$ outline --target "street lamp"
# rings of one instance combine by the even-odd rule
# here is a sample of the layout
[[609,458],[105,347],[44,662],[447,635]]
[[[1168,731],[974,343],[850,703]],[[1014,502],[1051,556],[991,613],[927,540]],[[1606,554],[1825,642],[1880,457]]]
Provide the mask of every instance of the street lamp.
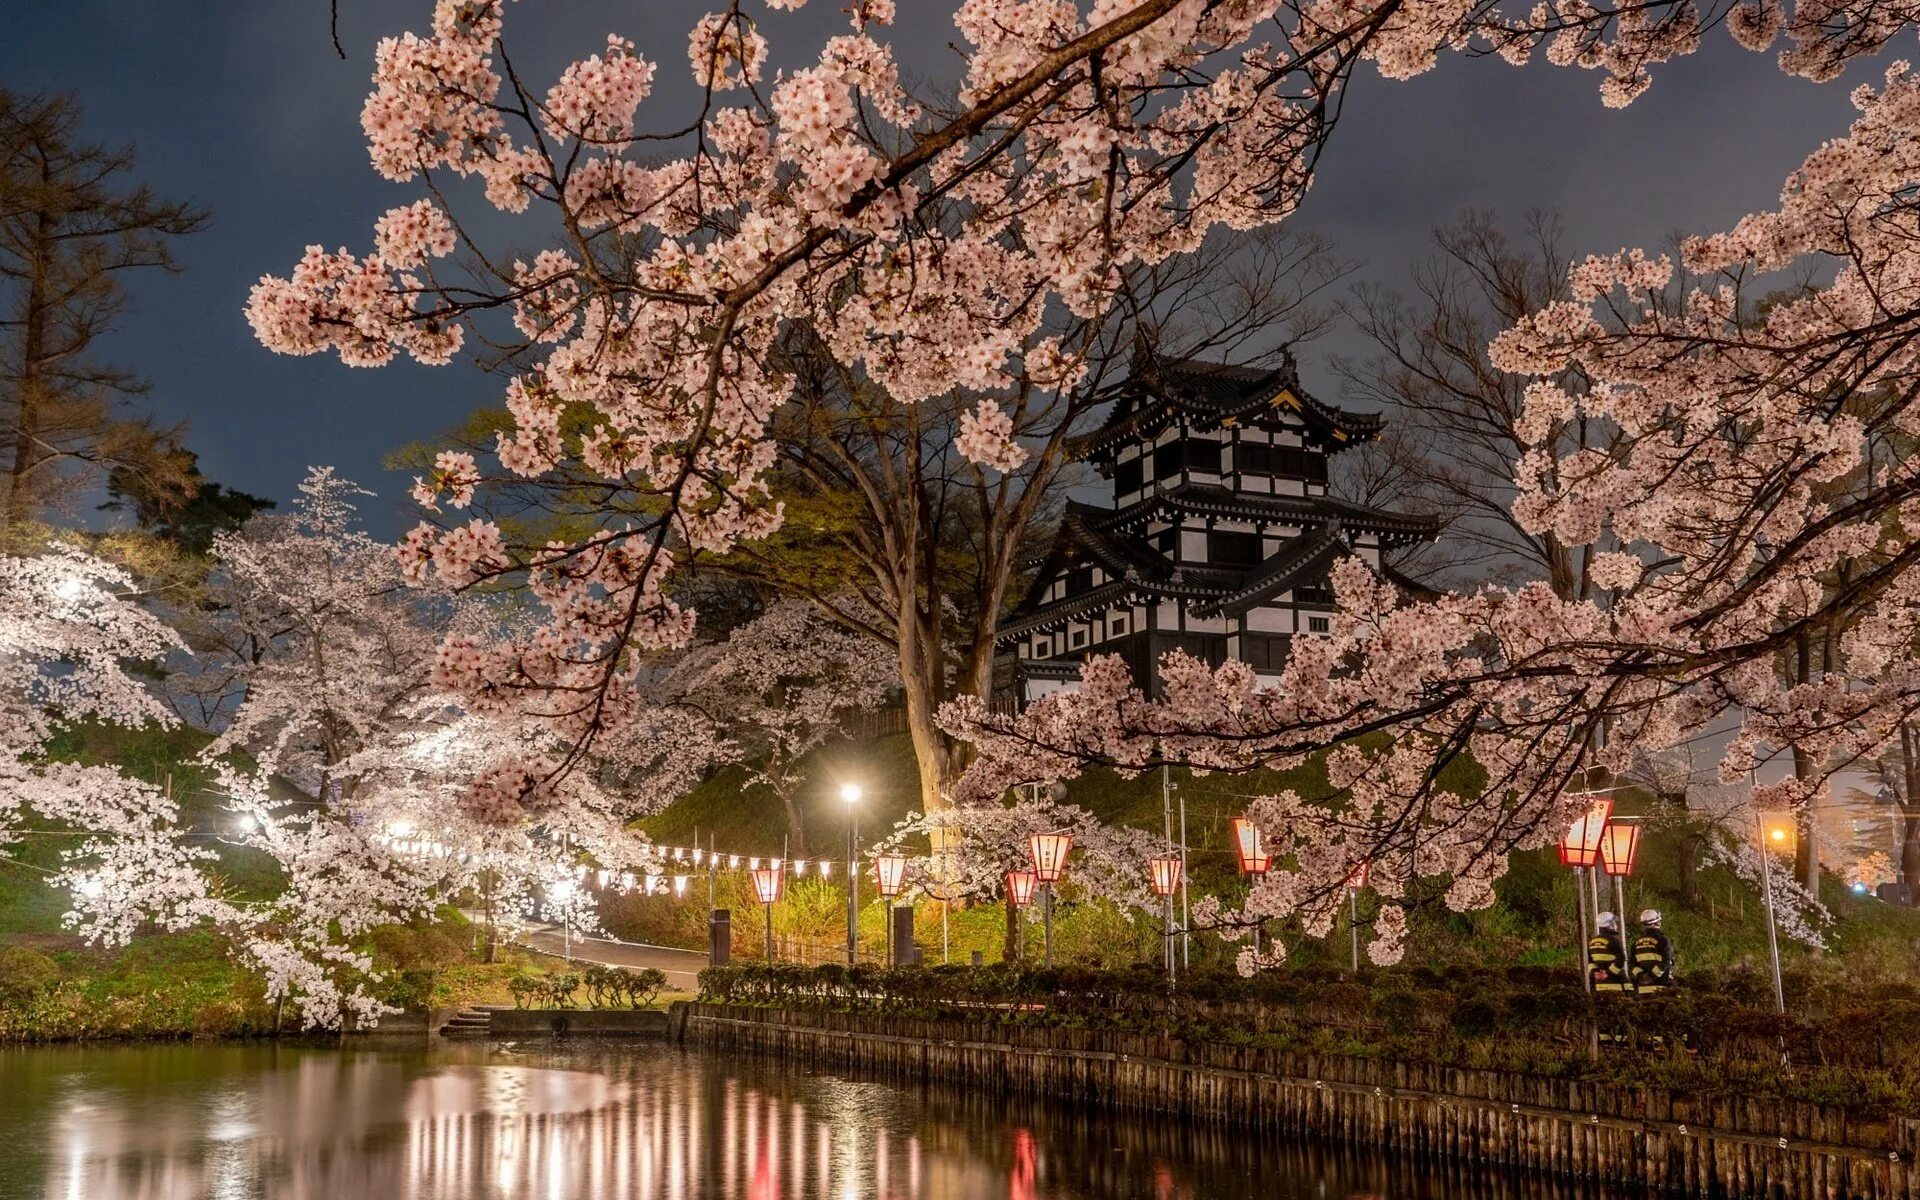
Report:
[[840,789],[840,797],[847,807],[848,819],[847,868],[847,953],[849,966],[857,963],[857,870],[856,851],[857,827],[857,807],[862,795],[862,788],[856,783],[845,783]]
[[1766,903],[1769,948],[1777,1012],[1785,1015],[1784,993],[1777,938],[1777,922],[1771,880],[1771,858],[1774,853],[1794,854],[1797,849],[1797,829],[1789,813],[1763,813],[1756,810],[1756,819],[1761,836],[1758,852],[1761,864],[1762,885]]
[[[1239,869],[1243,874],[1257,878],[1265,875],[1270,869],[1271,855],[1264,849],[1259,829],[1245,816],[1237,816],[1231,819],[1232,835]],[[1257,960],[1260,948],[1260,925],[1256,923],[1253,929],[1253,951]]]
[[1348,896],[1350,912],[1349,916],[1352,970],[1357,974],[1359,963],[1359,954],[1357,924],[1357,892],[1366,886],[1369,874],[1369,864],[1363,860],[1351,869],[1344,885]]
[[1634,870],[1641,831],[1638,824],[1610,820],[1603,830],[1600,842],[1601,863],[1605,874],[1613,880],[1615,885],[1618,921],[1623,949],[1631,946],[1624,893],[1624,880]]
[[549,903],[561,909],[563,920],[563,960],[571,963],[570,931],[570,907],[575,894],[575,885],[572,880],[563,878],[550,885],[548,892]]
[[[1587,814],[1573,822],[1559,843],[1559,858],[1562,865],[1573,868],[1576,881],[1576,907],[1578,912],[1580,939],[1577,955],[1583,964],[1589,940],[1588,921],[1589,891],[1587,873],[1599,863],[1601,838],[1614,804],[1610,798],[1602,798],[1591,805]],[[1593,990],[1590,974],[1583,969],[1581,973],[1586,991]],[[1597,912],[1597,894],[1591,897]],[[1594,880],[1597,888],[1597,873]]]
[[1164,901],[1164,938],[1163,957],[1170,979],[1174,977],[1175,965],[1174,946],[1173,894],[1178,889],[1183,877],[1183,862],[1177,853],[1166,853],[1149,859],[1152,891]]
[[1015,869],[1007,871],[1004,878],[1005,900],[1009,910],[1008,917],[1010,927],[1016,930],[1014,944],[1016,957],[1024,960],[1024,929],[1019,923],[1018,910],[1031,904],[1038,881],[1037,873],[1030,869]]
[[770,964],[774,959],[774,940],[771,913],[772,905],[783,899],[785,874],[782,868],[775,866],[762,866],[750,872],[757,899],[764,905],[766,917],[766,958]]
[[894,957],[892,909],[891,901],[900,894],[904,887],[907,858],[902,854],[896,852],[878,855],[874,860],[877,889],[881,897],[888,902],[885,922],[887,934],[887,965],[893,965]]
[[1038,882],[1045,885],[1043,912],[1045,965],[1050,968],[1053,964],[1051,924],[1055,886],[1063,876],[1072,841],[1070,833],[1059,831],[1048,833],[1036,833],[1029,838],[1029,850]]
[[1235,816],[1231,822],[1239,869],[1242,873],[1256,876],[1268,873],[1272,857],[1263,849],[1259,830],[1244,816]]

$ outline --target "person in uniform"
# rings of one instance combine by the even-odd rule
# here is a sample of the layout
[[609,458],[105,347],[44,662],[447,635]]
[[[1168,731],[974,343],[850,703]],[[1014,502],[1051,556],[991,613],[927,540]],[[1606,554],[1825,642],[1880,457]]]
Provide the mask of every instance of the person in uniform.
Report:
[[1662,916],[1658,910],[1646,909],[1639,916],[1640,930],[1633,943],[1631,967],[1631,981],[1635,992],[1654,993],[1674,987],[1672,944],[1662,929]]
[[1597,929],[1587,946],[1587,967],[1594,992],[1619,993],[1629,990],[1629,978],[1626,955],[1615,913],[1602,911],[1597,918]]

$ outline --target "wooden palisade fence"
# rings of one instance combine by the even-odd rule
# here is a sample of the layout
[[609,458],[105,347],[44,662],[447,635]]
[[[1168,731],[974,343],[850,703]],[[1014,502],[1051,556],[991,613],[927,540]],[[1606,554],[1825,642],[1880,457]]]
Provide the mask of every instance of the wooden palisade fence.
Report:
[[1920,1200],[1920,1174],[1914,1168],[1920,1120],[1868,1117],[1808,1102],[1764,1098],[1698,1100],[1657,1088],[1199,1041],[1153,1032],[1023,1024],[951,1014],[934,1019],[878,1013],[693,1003],[675,1005],[669,1034],[686,1043],[810,1064],[849,1066],[898,1080],[955,1079],[973,1088],[1156,1111],[1374,1146],[1394,1152],[1503,1165],[1578,1179],[1706,1196]]

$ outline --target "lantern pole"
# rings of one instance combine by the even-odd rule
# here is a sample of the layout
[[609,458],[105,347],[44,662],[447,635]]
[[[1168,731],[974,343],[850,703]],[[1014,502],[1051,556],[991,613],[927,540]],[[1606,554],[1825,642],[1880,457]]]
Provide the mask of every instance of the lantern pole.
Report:
[[846,783],[840,790],[841,799],[846,805],[848,816],[847,860],[847,959],[850,966],[857,965],[858,913],[858,877],[856,855],[858,804],[863,791],[857,783]]
[[1187,853],[1188,849],[1185,795],[1180,792],[1179,801],[1181,880],[1180,886],[1182,915],[1180,940],[1181,944],[1181,964],[1183,969],[1190,965],[1190,942],[1189,931],[1191,922],[1187,873]]
[[[1624,875],[1616,875],[1614,879],[1618,907],[1617,912],[1617,921],[1620,932],[1620,941],[1623,952],[1629,952],[1632,946],[1624,896]],[[1629,953],[1626,962],[1622,964],[1626,974],[1626,990],[1635,991],[1632,979],[1632,960]]]
[[1777,937],[1777,926],[1774,897],[1771,886],[1771,850],[1768,845],[1763,816],[1756,805],[1755,815],[1758,838],[1757,846],[1761,861],[1763,893],[1765,897],[1768,929],[1768,941],[1777,1014],[1785,1015],[1784,994]]
[[1577,865],[1573,867],[1576,877],[1576,906],[1578,913],[1580,939],[1575,953],[1585,991],[1591,993],[1593,989],[1593,984],[1586,957],[1591,937],[1588,931],[1588,911],[1586,899],[1587,884],[1585,878],[1585,869]]
[[1052,918],[1053,912],[1053,886],[1051,882],[1045,882],[1043,888],[1044,965],[1051,970],[1053,964]]
[[1357,889],[1349,888],[1348,892],[1350,912],[1349,917],[1352,970],[1356,976],[1359,968],[1359,949],[1357,919]]

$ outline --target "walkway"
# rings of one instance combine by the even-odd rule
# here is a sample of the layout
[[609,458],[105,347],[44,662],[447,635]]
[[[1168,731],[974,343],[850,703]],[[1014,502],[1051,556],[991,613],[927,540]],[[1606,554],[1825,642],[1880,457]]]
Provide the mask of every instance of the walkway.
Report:
[[572,960],[631,968],[657,968],[667,976],[669,988],[675,991],[697,991],[697,973],[707,965],[707,955],[701,952],[573,934],[567,939],[556,926],[533,926],[516,939],[519,944],[548,955],[561,956],[570,947]]

